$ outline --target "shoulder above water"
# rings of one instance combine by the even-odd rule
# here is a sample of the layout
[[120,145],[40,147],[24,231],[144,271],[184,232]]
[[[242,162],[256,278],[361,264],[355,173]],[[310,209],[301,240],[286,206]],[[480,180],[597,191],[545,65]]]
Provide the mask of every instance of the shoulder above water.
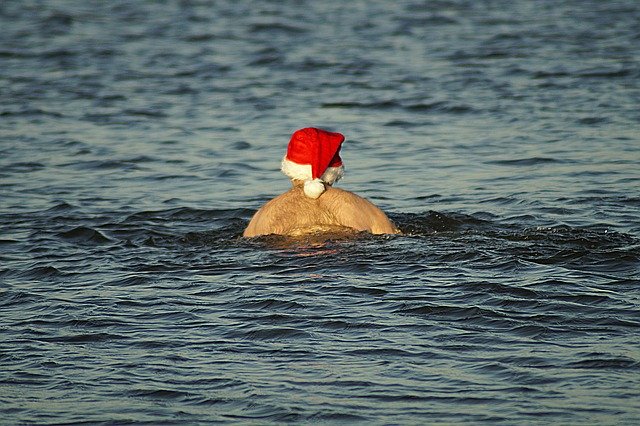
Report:
[[290,190],[266,203],[252,218],[243,235],[249,237],[271,234],[292,235],[325,227],[332,227],[336,226],[349,228],[359,231],[364,231],[376,234],[395,234],[399,232],[383,211],[367,200],[351,192],[336,188],[330,187],[317,199],[311,199],[305,196],[300,187],[295,187]]

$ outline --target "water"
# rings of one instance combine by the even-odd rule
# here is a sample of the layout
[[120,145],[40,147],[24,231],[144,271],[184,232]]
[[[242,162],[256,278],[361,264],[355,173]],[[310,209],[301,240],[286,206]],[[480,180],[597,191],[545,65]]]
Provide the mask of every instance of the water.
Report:
[[[4,424],[97,424],[318,423],[417,424],[441,423],[568,424],[635,424],[640,418],[640,171],[640,5],[635,1],[311,1],[24,1],[0,3],[0,413]],[[257,207],[289,186],[277,169],[290,134],[304,125],[325,127],[347,135],[342,155],[348,172],[339,186],[365,196],[384,209],[403,231],[403,236],[380,236],[241,239],[242,230]]]

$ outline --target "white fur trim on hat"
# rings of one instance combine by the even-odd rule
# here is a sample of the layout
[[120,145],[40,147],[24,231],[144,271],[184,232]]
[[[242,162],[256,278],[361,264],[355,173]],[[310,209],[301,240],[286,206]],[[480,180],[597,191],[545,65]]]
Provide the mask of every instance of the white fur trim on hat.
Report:
[[[312,179],[312,169],[310,164],[299,164],[289,160],[285,156],[282,161],[281,166],[281,171],[287,176],[292,179],[300,180],[304,181]],[[342,178],[344,174],[344,166],[341,166],[335,167],[328,167],[323,174],[320,179],[329,184],[333,184]]]
[[340,179],[344,173],[344,168],[342,165],[337,167],[328,167],[323,174],[320,179],[312,179],[312,169],[310,164],[299,164],[289,160],[285,156],[282,161],[281,166],[282,172],[287,176],[292,179],[304,181],[304,185],[303,189],[306,196],[313,199],[317,199],[326,189],[324,183],[331,185]]
[[285,156],[282,161],[281,166],[281,171],[287,176],[292,179],[301,180],[303,181],[312,179],[312,169],[310,164],[299,164],[289,160]]

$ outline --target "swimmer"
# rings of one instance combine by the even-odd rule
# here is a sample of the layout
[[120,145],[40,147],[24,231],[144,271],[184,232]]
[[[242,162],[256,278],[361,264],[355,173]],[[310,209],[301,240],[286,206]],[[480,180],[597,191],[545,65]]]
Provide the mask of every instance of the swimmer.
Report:
[[388,218],[384,212],[367,200],[353,193],[332,186],[343,176],[344,168],[339,152],[345,138],[342,134],[331,132],[316,128],[304,128],[293,133],[280,169],[291,179],[292,189],[269,201],[255,213],[243,234],[244,238],[271,234],[288,235],[293,236],[325,231],[364,232],[375,234],[396,234],[401,233]]

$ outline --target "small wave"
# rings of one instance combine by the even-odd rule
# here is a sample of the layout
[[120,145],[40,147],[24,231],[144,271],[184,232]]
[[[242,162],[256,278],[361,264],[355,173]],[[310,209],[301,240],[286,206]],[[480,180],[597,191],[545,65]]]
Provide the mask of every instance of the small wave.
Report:
[[592,69],[590,70],[584,70],[576,72],[563,70],[555,71],[538,71],[533,73],[532,76],[535,79],[560,78],[566,78],[571,77],[575,78],[590,79],[600,78],[609,79],[627,77],[635,73],[629,69],[619,69],[615,70],[601,69]]
[[561,295],[553,297],[555,300],[559,300],[567,302],[576,303],[582,305],[607,305],[612,304],[613,300],[609,296],[598,294],[579,294],[577,295]]
[[491,164],[507,166],[529,166],[545,164],[554,163],[561,163],[565,161],[547,157],[532,157],[530,158],[515,159],[501,160],[494,160],[486,161],[485,164]]
[[190,394],[186,392],[168,389],[135,389],[128,392],[128,396],[135,398],[144,398],[164,400],[182,400],[191,396]]
[[446,15],[436,14],[430,14],[425,16],[404,16],[398,19],[400,25],[399,29],[405,32],[407,28],[417,27],[422,28],[426,26],[453,25],[459,22],[455,19]]
[[76,21],[73,15],[59,12],[55,12],[42,20],[42,28],[47,30],[47,32],[54,34],[65,33],[69,31],[72,26]]
[[45,116],[57,118],[61,118],[65,116],[61,113],[53,111],[50,111],[38,108],[34,108],[30,109],[24,109],[16,111],[4,111],[0,112],[0,116],[5,117],[30,117]]
[[31,269],[18,272],[18,271],[13,272],[20,278],[39,279],[47,279],[63,277],[70,275],[53,266],[38,266]]
[[200,42],[207,42],[213,40],[217,38],[217,35],[213,33],[203,32],[202,33],[190,34],[185,35],[181,37],[184,41],[189,42],[199,43]]
[[608,330],[611,327],[619,328],[623,328],[640,329],[640,321],[633,321],[629,320],[629,321],[616,318],[609,317],[601,318],[595,320],[594,324],[607,327]]
[[456,321],[465,321],[473,319],[486,318],[505,318],[505,315],[501,314],[496,311],[485,308],[475,307],[477,306],[469,307],[433,305],[424,305],[426,306],[410,307],[404,307],[397,310],[395,312],[403,314],[432,316],[439,318],[445,318]]
[[570,77],[572,73],[565,71],[537,71],[532,74],[532,78],[537,79],[557,78]]
[[294,328],[262,328],[260,329],[255,329],[243,332],[235,331],[228,333],[228,337],[234,338],[238,338],[261,341],[281,340],[300,339],[308,339],[312,337],[308,332]]
[[381,326],[367,322],[368,323],[362,323],[350,322],[339,320],[328,319],[328,320],[318,322],[318,326],[331,330],[344,330],[342,331],[361,329],[373,329],[380,328]]
[[191,245],[211,245],[223,243],[232,243],[236,238],[240,237],[246,224],[244,220],[240,219],[234,219],[231,223],[213,231],[195,232],[190,232],[179,238],[178,239],[181,243]]
[[237,141],[231,145],[232,148],[236,150],[244,150],[251,149],[252,147],[251,143],[244,141]]
[[68,203],[64,201],[62,201],[47,210],[46,209],[44,213],[55,213],[66,212],[71,211],[77,209],[77,207]]
[[125,160],[92,160],[88,161],[78,161],[71,163],[66,163],[61,166],[71,167],[82,170],[116,170],[120,169],[125,170],[134,170],[140,168],[133,162]]
[[162,222],[170,220],[188,220],[201,219],[205,217],[210,218],[216,218],[220,215],[233,215],[235,211],[219,210],[207,210],[195,209],[187,207],[179,207],[165,210],[152,210],[136,212],[128,216],[122,223],[139,223],[142,221]]
[[23,291],[5,290],[0,295],[0,307],[7,308],[17,306],[25,306],[42,301],[42,297],[36,294]]
[[607,117],[585,117],[577,120],[577,124],[592,126],[601,124],[609,122],[611,120]]
[[64,232],[57,234],[64,239],[69,241],[78,242],[100,244],[108,243],[113,241],[107,237],[99,231],[92,228],[80,226]]
[[602,69],[594,69],[590,70],[585,70],[580,72],[575,75],[580,78],[617,78],[626,77],[632,75],[633,71],[629,69],[610,70]]
[[60,59],[67,60],[75,57],[79,55],[79,52],[63,48],[58,49],[53,49],[44,51],[39,53],[38,56],[45,59],[52,59],[56,60]]
[[523,325],[515,327],[509,330],[510,332],[522,337],[537,338],[553,333],[553,335],[557,335],[560,330],[553,330],[545,326],[529,324],[530,325]]
[[336,61],[332,60],[328,60],[323,58],[310,57],[306,57],[304,60],[296,62],[291,66],[298,71],[311,71],[321,69],[338,69],[340,64]]
[[3,172],[10,173],[28,173],[38,171],[47,167],[44,164],[39,162],[18,162],[10,164],[3,167]]
[[398,102],[389,100],[390,101],[364,102],[351,102],[347,101],[339,102],[330,102],[322,103],[321,106],[323,108],[337,108],[352,109],[350,108],[359,109],[377,109],[384,110],[401,107]]
[[108,284],[118,288],[135,287],[144,287],[149,285],[152,280],[149,276],[143,275],[138,275],[132,274],[120,278],[114,279],[109,281]]
[[19,50],[0,49],[0,58],[6,58],[10,59],[14,58],[19,59],[29,58],[33,56],[31,53],[20,50]]
[[504,234],[505,237],[516,241],[526,241],[546,243],[554,247],[562,247],[575,250],[578,249],[583,252],[593,251],[602,253],[616,249],[621,249],[630,248],[629,254],[633,255],[636,251],[633,246],[640,242],[638,239],[631,235],[606,229],[602,229],[589,227],[585,228],[574,228],[560,225],[562,226],[548,227],[526,228],[519,232],[512,233],[508,232]]
[[305,28],[295,25],[279,22],[267,22],[263,23],[258,23],[254,24],[249,27],[249,33],[272,33],[280,33],[290,35],[298,35],[307,32]]
[[432,360],[434,354],[416,353],[401,349],[395,348],[365,348],[363,349],[358,349],[349,351],[345,354],[360,357],[370,357],[381,358],[385,359],[389,357],[416,357],[418,358],[427,357]]
[[362,294],[379,297],[385,296],[388,292],[388,291],[380,288],[376,288],[359,286],[349,286],[344,288],[344,292],[345,291],[352,294]]
[[[586,228],[575,228],[564,226],[515,229],[502,228],[498,225],[486,231],[488,236],[496,240],[491,249],[502,256],[508,255],[513,258],[542,265],[559,265],[573,269],[596,270],[602,273],[606,272],[614,274],[637,272],[637,265],[640,260],[640,250],[637,245],[639,240],[628,234],[606,230]],[[496,243],[501,240],[511,242],[502,248]]]
[[433,123],[421,121],[416,121],[396,120],[392,120],[385,123],[384,126],[389,127],[394,127],[407,128],[425,126],[432,125]]
[[164,90],[162,94],[171,95],[190,95],[198,93],[198,90],[187,84],[180,83],[174,87],[170,87]]
[[539,297],[539,293],[535,291],[515,285],[509,285],[490,282],[481,282],[473,284],[476,287],[484,294],[488,293],[493,295],[510,296],[520,298],[532,299],[534,300]]
[[587,359],[569,363],[566,367],[580,369],[594,369],[599,370],[603,369],[610,370],[638,370],[640,367],[640,361],[626,357],[604,357],[599,355],[596,357],[591,357]]
[[130,123],[122,117],[120,113],[112,112],[114,113],[88,113],[84,114],[83,119],[92,123],[99,124],[118,124],[125,125]]
[[463,104],[453,105],[448,102],[442,101],[430,103],[421,103],[411,104],[404,107],[407,111],[414,112],[427,112],[431,111],[447,113],[454,114],[465,114],[475,112],[475,110],[472,106]]
[[168,116],[165,112],[154,109],[125,109],[121,114],[132,116],[142,117],[149,118],[164,118]]
[[450,232],[459,231],[472,228],[487,226],[491,225],[491,223],[483,219],[470,215],[455,213],[445,213],[434,211],[428,211],[424,213],[417,213],[389,214],[390,218],[396,223],[404,234],[413,235],[418,235],[431,234],[441,232]]
[[262,49],[256,53],[249,63],[250,66],[261,66],[277,64],[283,64],[285,61],[285,56],[281,50],[274,47],[267,47],[269,48]]
[[319,422],[342,423],[346,424],[353,423],[365,423],[371,420],[366,417],[352,413],[332,412],[321,412],[309,416],[308,418],[312,423]]
[[305,308],[305,306],[296,302],[292,301],[287,301],[275,299],[268,299],[264,300],[261,300],[243,303],[237,306],[242,309],[259,310],[271,310],[275,309],[280,310],[288,310]]
[[126,340],[130,338],[123,335],[103,332],[98,333],[85,333],[64,335],[49,337],[40,337],[36,339],[39,340],[54,343],[59,343],[80,344],[101,342],[119,340]]
[[406,105],[396,100],[385,100],[383,101],[360,102],[356,101],[328,102],[321,104],[321,107],[326,108],[362,109],[388,110],[395,109],[403,109],[409,112],[432,112],[456,114],[464,114],[476,111],[472,106],[463,104],[453,105],[445,101],[440,101],[429,103],[415,103]]
[[208,210],[179,207],[173,209],[154,211],[143,211],[129,215],[123,221],[103,226],[113,236],[130,242],[134,244],[155,247],[168,247],[178,245],[218,247],[223,248],[233,244],[242,233],[248,219],[255,211],[248,209],[218,209]]

